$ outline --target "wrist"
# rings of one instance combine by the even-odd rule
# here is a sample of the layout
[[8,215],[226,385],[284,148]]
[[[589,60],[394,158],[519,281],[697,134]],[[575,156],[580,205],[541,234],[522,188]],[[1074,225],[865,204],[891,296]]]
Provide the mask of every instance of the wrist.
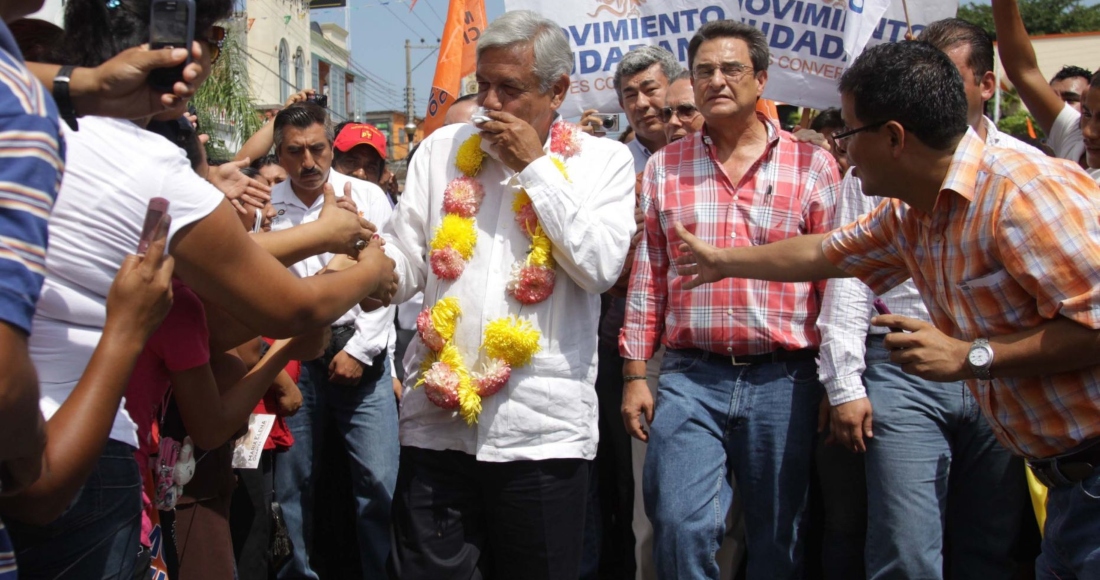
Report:
[[71,72],[69,87],[69,92],[73,107],[78,116],[96,115],[96,102],[100,89],[100,82],[95,68],[77,67]]
[[141,352],[149,338],[155,330],[155,328],[147,330],[137,321],[118,320],[109,316],[104,326],[103,335],[99,344],[101,346],[105,345],[109,348],[117,349],[124,352]]

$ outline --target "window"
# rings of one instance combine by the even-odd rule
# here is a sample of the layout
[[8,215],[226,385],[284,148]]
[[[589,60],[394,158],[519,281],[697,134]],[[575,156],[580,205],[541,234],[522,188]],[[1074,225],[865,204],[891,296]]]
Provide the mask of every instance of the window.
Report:
[[298,47],[294,57],[295,77],[295,90],[300,91],[305,88],[304,84],[305,64],[304,53],[301,47]]
[[279,66],[279,73],[280,99],[283,103],[289,98],[290,94],[289,65],[289,48],[285,39],[281,39],[278,52]]

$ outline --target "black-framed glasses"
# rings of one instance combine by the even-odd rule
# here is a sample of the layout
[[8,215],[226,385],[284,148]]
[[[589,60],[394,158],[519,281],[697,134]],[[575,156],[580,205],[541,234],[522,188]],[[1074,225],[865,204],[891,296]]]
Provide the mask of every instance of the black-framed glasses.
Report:
[[688,122],[693,118],[697,111],[697,107],[693,104],[689,103],[684,103],[674,107],[666,106],[660,110],[660,118],[662,122],[666,123],[670,122],[674,114],[683,122]]
[[710,79],[720,72],[727,81],[734,82],[738,82],[747,74],[753,72],[753,67],[748,65],[736,62],[726,62],[717,66],[710,64],[701,64],[695,67],[692,71],[692,76],[696,79],[705,81]]
[[211,66],[217,62],[226,37],[226,31],[224,27],[215,25],[211,27],[211,34],[207,37],[202,39],[208,45],[211,58]]
[[846,149],[844,140],[858,133],[879,128],[889,122],[891,120],[885,120],[879,122],[866,125],[853,129],[846,129],[842,131],[835,132],[831,135],[834,142],[841,148]]

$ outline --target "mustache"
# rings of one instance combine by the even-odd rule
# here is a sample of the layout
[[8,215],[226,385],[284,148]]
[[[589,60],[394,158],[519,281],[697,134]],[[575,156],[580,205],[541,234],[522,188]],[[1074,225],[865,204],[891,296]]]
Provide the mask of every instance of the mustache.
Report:
[[320,175],[321,172],[315,168],[311,168],[309,169],[305,169],[301,171],[300,176],[305,177],[315,175]]

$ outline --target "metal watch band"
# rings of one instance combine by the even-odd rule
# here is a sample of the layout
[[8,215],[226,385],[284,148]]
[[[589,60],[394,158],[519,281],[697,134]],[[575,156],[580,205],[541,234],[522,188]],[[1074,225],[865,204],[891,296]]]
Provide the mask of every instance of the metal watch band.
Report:
[[989,361],[986,365],[978,366],[971,363],[968,356],[967,362],[976,378],[983,381],[987,381],[991,380],[991,375],[990,368],[993,362],[992,351],[988,339],[984,338],[978,338],[971,345],[970,351],[978,349],[985,349],[989,351],[990,356]]

